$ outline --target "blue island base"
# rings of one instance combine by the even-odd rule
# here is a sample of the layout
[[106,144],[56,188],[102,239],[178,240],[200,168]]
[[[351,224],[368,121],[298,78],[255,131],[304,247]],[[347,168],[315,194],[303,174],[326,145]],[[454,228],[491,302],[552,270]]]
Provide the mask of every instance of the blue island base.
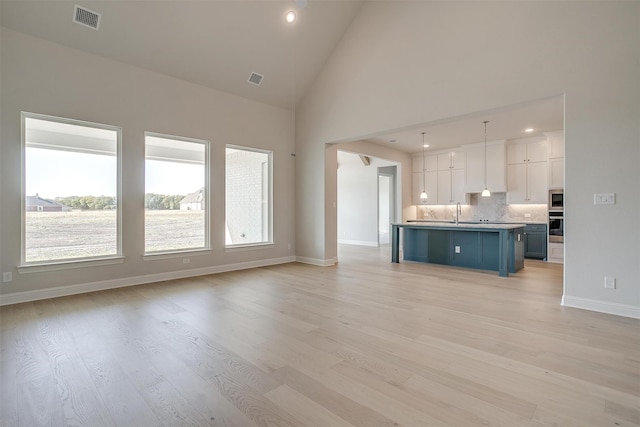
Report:
[[498,271],[500,276],[507,277],[509,273],[514,273],[524,267],[524,225],[472,224],[460,224],[439,223],[435,224],[392,224],[392,262],[399,262],[400,230],[402,229],[402,237],[403,259],[409,261],[429,263],[487,270]]

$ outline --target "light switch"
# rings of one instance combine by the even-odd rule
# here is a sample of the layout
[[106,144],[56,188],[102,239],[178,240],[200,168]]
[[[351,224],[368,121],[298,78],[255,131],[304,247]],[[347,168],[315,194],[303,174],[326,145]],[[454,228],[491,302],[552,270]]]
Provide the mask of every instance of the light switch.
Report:
[[594,204],[597,205],[611,205],[615,204],[615,193],[597,193],[595,194],[594,195]]

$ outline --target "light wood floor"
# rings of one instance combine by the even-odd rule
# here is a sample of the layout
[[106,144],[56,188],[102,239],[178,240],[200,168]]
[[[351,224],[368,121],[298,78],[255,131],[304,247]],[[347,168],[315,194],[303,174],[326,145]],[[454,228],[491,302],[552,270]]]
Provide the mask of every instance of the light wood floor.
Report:
[[496,274],[411,263],[390,264],[389,248],[340,247],[340,264],[335,267],[316,267],[297,263],[133,287],[10,306],[1,308],[0,419],[1,426],[219,426],[508,426],[640,426],[640,322],[630,319],[561,307],[562,266],[528,261],[524,270],[506,279]]

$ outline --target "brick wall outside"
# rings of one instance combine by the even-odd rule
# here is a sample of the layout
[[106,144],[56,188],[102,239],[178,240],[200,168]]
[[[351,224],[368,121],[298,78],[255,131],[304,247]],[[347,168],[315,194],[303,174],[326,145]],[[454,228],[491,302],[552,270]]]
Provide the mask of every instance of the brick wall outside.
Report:
[[266,176],[264,172],[269,154],[257,152],[229,149],[226,155],[226,222],[231,241],[226,244],[241,244],[261,242],[267,240],[266,230],[263,231],[263,216],[268,214],[267,194],[262,194],[267,187],[265,182]]

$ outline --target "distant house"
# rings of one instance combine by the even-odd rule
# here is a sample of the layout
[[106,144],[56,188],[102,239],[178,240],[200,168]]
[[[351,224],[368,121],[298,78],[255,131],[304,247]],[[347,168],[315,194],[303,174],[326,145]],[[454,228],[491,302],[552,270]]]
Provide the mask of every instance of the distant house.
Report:
[[26,196],[26,212],[67,212],[72,210],[72,208],[58,203],[54,201],[47,199],[42,198],[37,194],[34,196]]
[[183,198],[180,202],[180,210],[204,210],[205,197],[204,194],[204,187],[197,191],[189,194]]

